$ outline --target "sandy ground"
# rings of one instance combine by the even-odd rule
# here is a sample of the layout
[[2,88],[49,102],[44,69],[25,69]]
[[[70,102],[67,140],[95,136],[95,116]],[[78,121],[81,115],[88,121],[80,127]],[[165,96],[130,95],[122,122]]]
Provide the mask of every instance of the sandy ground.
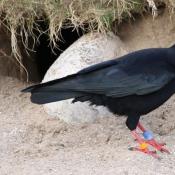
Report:
[[161,175],[165,174],[171,175],[175,174],[175,124],[174,105],[175,97],[171,98],[167,103],[157,110],[142,118],[142,122],[155,133],[155,137],[159,140],[165,141],[167,144],[167,148],[171,151],[170,155],[159,153],[162,158],[160,161],[138,152],[133,152],[128,150],[128,147],[136,145],[131,137],[129,132],[125,125],[125,117],[108,118],[99,120],[94,123],[74,125],[67,124],[55,118],[51,118],[46,114],[44,112],[42,107],[30,103],[28,94],[21,94],[19,90],[26,86],[26,84],[24,84],[15,79],[7,77],[0,77],[0,175],[86,175],[134,175],[138,174]]

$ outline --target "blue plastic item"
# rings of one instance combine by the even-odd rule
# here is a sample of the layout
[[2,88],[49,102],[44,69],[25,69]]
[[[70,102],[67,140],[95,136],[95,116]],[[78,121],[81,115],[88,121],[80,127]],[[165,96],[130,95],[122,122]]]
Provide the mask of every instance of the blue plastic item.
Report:
[[145,140],[149,140],[153,139],[153,135],[151,131],[145,131],[144,133],[143,131],[143,136]]

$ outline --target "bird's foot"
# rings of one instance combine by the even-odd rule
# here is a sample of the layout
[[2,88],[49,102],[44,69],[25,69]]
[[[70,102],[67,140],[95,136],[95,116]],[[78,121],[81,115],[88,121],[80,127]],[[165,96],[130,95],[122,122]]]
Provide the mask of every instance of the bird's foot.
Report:
[[165,148],[164,147],[165,143],[158,143],[154,140],[152,135],[151,132],[147,131],[144,131],[143,133],[143,137],[140,136],[136,131],[137,130],[135,130],[131,132],[135,140],[139,143],[139,147],[133,147],[129,148],[130,150],[143,152],[144,153],[150,155],[155,158],[160,159],[160,157],[158,156],[156,151],[151,151],[148,149],[149,145],[156,149],[157,150],[162,152],[171,153]]
[[130,147],[129,150],[134,151],[139,151],[143,153],[147,154],[157,159],[160,159],[160,157],[158,156],[156,151],[153,151],[149,150],[147,146],[146,147],[144,146],[148,144],[146,142],[142,142],[144,143],[140,144],[140,147]]
[[164,152],[170,154],[169,150],[163,147],[167,144],[163,143],[159,143],[154,140],[155,139],[151,139],[149,140],[145,140],[145,142],[153,147],[157,150],[163,153]]
[[163,147],[167,144],[163,143],[160,143],[156,142],[156,141],[153,137],[153,136],[152,132],[151,132],[147,130],[142,126],[140,122],[139,122],[137,127],[143,132],[143,136],[146,143],[147,143],[153,147],[157,150],[161,152],[171,153],[165,148]]

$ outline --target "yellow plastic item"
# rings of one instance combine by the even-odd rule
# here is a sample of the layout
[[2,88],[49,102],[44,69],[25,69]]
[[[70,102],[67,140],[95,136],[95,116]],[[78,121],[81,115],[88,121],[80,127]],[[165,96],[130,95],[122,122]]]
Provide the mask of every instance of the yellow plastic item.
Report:
[[146,142],[144,142],[140,144],[140,149],[147,149],[148,145]]

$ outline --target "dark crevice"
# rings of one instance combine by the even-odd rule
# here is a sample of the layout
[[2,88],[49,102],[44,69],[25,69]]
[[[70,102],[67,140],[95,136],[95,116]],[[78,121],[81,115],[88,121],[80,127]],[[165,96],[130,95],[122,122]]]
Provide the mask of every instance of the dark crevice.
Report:
[[[58,48],[54,48],[54,50],[50,44],[50,42],[48,34],[43,34],[39,37],[39,41],[35,46],[35,52],[36,50],[35,59],[36,63],[40,80],[42,80],[46,72],[53,63],[59,56],[64,50],[65,50],[74,42],[80,37],[83,35],[83,31],[79,29],[78,31],[73,28],[69,27],[71,28],[62,28],[60,32],[59,37],[62,40],[57,41]],[[43,31],[48,26],[42,23],[40,26],[42,29]]]

